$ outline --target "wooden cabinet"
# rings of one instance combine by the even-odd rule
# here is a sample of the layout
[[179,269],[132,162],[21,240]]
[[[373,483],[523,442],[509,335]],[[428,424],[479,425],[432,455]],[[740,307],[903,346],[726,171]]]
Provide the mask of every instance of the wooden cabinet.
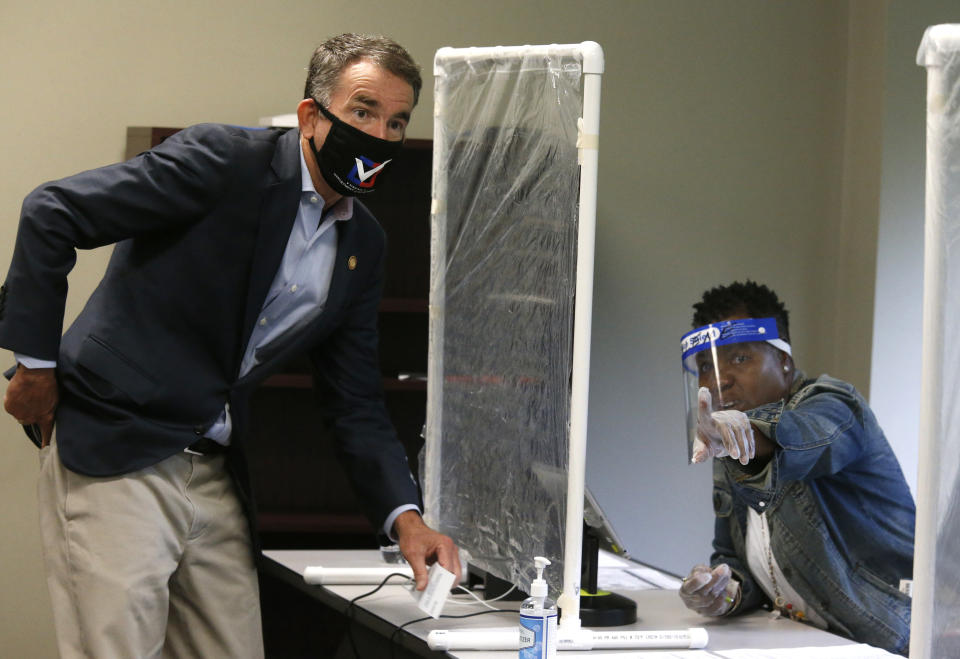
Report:
[[163,140],[181,130],[181,128],[167,127],[154,127],[132,126],[127,128],[125,155],[125,159],[129,159],[161,143]]
[[[376,546],[375,529],[361,513],[358,502],[334,453],[333,438],[320,419],[315,406],[308,364],[305,357],[291,361],[282,373],[267,379],[254,395],[250,474],[258,506],[258,523],[264,548],[335,548]],[[426,381],[427,360],[432,140],[409,140],[381,189],[363,201],[386,229],[388,244],[384,288],[379,317],[381,370],[387,408],[416,477],[426,411]],[[176,132],[178,128],[129,127],[126,156],[132,157]]]

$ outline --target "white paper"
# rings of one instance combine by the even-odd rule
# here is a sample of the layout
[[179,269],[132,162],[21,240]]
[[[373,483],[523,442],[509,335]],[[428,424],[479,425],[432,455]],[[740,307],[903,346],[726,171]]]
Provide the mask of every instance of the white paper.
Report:
[[635,564],[630,561],[605,550],[600,550],[598,553],[598,567],[602,569],[603,568],[615,567],[620,568],[628,568]]
[[651,587],[674,590],[679,588],[681,584],[681,580],[649,567],[638,567],[624,570],[639,582],[651,583]]
[[584,652],[563,652],[558,659],[676,659],[716,659],[717,655],[703,650],[651,650],[649,651],[634,651],[610,653]]
[[714,654],[729,659],[809,659],[814,656],[818,659],[885,659],[898,656],[881,649],[864,644],[850,644],[837,646],[794,648],[768,649],[745,649],[714,651]]
[[430,568],[428,574],[428,583],[423,591],[411,590],[412,595],[417,602],[419,608],[435,619],[439,617],[456,578],[454,574],[446,570],[438,563],[434,563]]

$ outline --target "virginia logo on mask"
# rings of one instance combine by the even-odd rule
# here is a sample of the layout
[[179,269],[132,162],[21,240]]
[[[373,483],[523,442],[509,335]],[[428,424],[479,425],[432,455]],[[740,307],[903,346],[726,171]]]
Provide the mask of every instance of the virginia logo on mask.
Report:
[[392,159],[378,164],[367,158],[362,156],[355,158],[356,165],[351,171],[348,177],[351,181],[360,186],[366,188],[370,188],[374,186],[376,181],[376,176]]

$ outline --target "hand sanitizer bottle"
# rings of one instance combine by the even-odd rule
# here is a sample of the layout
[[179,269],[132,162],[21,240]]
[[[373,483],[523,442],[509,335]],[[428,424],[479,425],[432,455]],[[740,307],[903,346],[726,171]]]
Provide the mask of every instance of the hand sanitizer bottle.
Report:
[[558,610],[555,602],[548,597],[548,587],[543,577],[543,569],[551,563],[547,558],[537,556],[534,560],[538,575],[531,585],[530,596],[522,602],[520,609],[520,640],[519,659],[556,659],[557,645],[557,620]]

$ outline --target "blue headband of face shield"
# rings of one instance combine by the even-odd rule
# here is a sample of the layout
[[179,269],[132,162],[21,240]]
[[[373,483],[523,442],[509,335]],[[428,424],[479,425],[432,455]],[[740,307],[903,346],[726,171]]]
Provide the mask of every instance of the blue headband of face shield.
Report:
[[699,352],[734,343],[765,341],[776,348],[792,356],[791,345],[779,338],[775,317],[756,319],[752,318],[722,321],[697,328],[683,335],[681,339],[682,358],[685,371],[696,372],[687,365],[688,358]]

